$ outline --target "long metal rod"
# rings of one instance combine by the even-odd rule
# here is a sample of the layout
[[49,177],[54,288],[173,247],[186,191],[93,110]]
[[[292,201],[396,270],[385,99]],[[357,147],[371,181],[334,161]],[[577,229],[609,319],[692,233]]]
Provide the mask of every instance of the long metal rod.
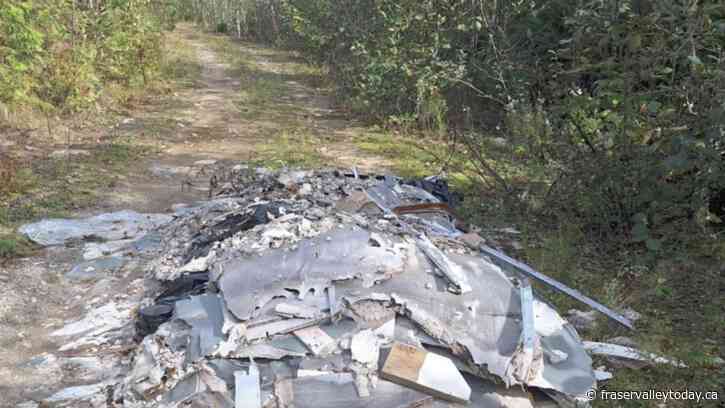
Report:
[[[588,297],[556,280],[537,271],[527,265],[508,256],[503,253],[485,245],[481,245],[480,250],[484,253],[492,257],[496,261],[514,268],[520,272],[561,292],[587,305],[612,319],[631,330],[635,330],[633,324],[629,319]],[[368,197],[380,208],[387,214],[393,213],[392,208],[385,206],[385,200],[381,193],[372,188],[366,190]],[[409,225],[401,220],[402,226],[417,236],[423,235],[416,231]]]
[[504,263],[506,265],[514,268],[520,272],[561,292],[587,305],[612,319],[631,330],[634,330],[633,323],[627,318],[579,292],[579,291],[569,287],[558,281],[535,270],[528,265],[514,259],[501,252],[489,247],[485,245],[481,245],[480,250],[484,253],[492,257],[496,261]]

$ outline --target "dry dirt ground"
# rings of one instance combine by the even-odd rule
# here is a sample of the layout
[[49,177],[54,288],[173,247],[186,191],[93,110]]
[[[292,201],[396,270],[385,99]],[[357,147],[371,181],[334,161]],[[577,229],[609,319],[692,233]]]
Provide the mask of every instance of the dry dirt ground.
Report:
[[[130,163],[126,174],[119,174],[112,186],[103,191],[97,204],[74,214],[78,216],[128,209],[144,212],[168,212],[173,204],[194,202],[207,196],[209,170],[218,165],[293,156],[298,147],[319,158],[317,164],[351,166],[368,169],[385,167],[385,162],[358,151],[352,140],[364,129],[347,120],[343,114],[335,110],[326,91],[316,88],[308,76],[295,73],[301,62],[292,55],[250,44],[238,43],[200,32],[189,26],[181,26],[175,34],[180,44],[194,51],[203,69],[194,86],[179,91],[171,97],[134,110],[115,125],[85,136],[98,140],[126,136],[158,146],[157,154]],[[139,268],[122,277],[97,283],[79,284],[66,281],[62,275],[80,260],[81,248],[55,247],[39,251],[35,255],[0,265],[0,407],[14,407],[22,401],[42,399],[63,386],[82,383],[82,375],[66,372],[62,374],[52,367],[42,365],[37,357],[57,350],[59,343],[48,334],[66,323],[78,319],[91,304],[138,295],[143,290],[139,283],[144,271]],[[61,148],[18,137],[5,145],[23,146],[37,157],[39,150]],[[223,56],[216,52],[222,42],[228,55]],[[87,143],[78,145],[94,154],[93,147]],[[84,135],[73,135],[74,140],[82,140]],[[68,160],[84,160],[82,155]]]

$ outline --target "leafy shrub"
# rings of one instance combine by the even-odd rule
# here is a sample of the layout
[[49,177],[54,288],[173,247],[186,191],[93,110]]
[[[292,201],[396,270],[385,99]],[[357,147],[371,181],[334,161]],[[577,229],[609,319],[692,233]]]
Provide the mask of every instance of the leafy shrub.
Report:
[[[725,188],[721,156],[725,138],[725,4],[717,0],[682,3],[676,0],[568,1],[564,0],[515,2],[411,0],[184,0],[182,4],[209,27],[224,23],[240,37],[254,38],[289,46],[313,63],[324,65],[337,86],[338,98],[365,115],[383,121],[465,136],[465,147],[457,156],[460,168],[473,170],[477,179],[527,206],[536,201],[546,217],[563,213],[597,233],[658,249],[667,238],[678,234],[675,225],[686,222],[707,207],[707,201]],[[491,148],[490,140],[503,140],[504,148]],[[532,194],[533,183],[548,185]]]
[[8,0],[0,3],[0,105],[9,108],[39,108],[47,114],[53,112],[65,113],[81,111],[92,106],[108,82],[121,82],[127,87],[139,82],[144,83],[159,72],[161,57],[161,29],[174,26],[170,21],[174,8],[168,1],[162,4],[149,0],[123,0],[84,2],[67,0],[25,1]]

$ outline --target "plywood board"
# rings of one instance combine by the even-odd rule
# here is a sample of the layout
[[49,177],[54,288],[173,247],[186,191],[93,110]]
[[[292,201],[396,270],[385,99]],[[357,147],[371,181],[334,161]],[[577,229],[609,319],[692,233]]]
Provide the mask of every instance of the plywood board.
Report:
[[396,343],[390,350],[381,372],[381,376],[390,381],[407,386],[442,399],[464,403],[470,401],[471,389],[452,361],[445,357],[408,345]]

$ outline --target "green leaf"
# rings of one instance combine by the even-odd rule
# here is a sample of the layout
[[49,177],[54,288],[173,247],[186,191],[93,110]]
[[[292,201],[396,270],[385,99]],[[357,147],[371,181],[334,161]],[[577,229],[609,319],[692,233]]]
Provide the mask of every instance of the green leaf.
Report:
[[660,103],[656,101],[652,101],[647,104],[647,110],[652,114],[656,114],[661,106],[661,103]]
[[692,55],[688,57],[688,60],[694,65],[703,65],[703,63],[700,59],[700,58],[695,55]]
[[662,249],[662,240],[658,239],[654,239],[650,238],[645,241],[646,247],[651,251],[656,252]]
[[632,229],[632,242],[642,242],[649,239],[649,229],[646,225],[642,223],[637,223]]

